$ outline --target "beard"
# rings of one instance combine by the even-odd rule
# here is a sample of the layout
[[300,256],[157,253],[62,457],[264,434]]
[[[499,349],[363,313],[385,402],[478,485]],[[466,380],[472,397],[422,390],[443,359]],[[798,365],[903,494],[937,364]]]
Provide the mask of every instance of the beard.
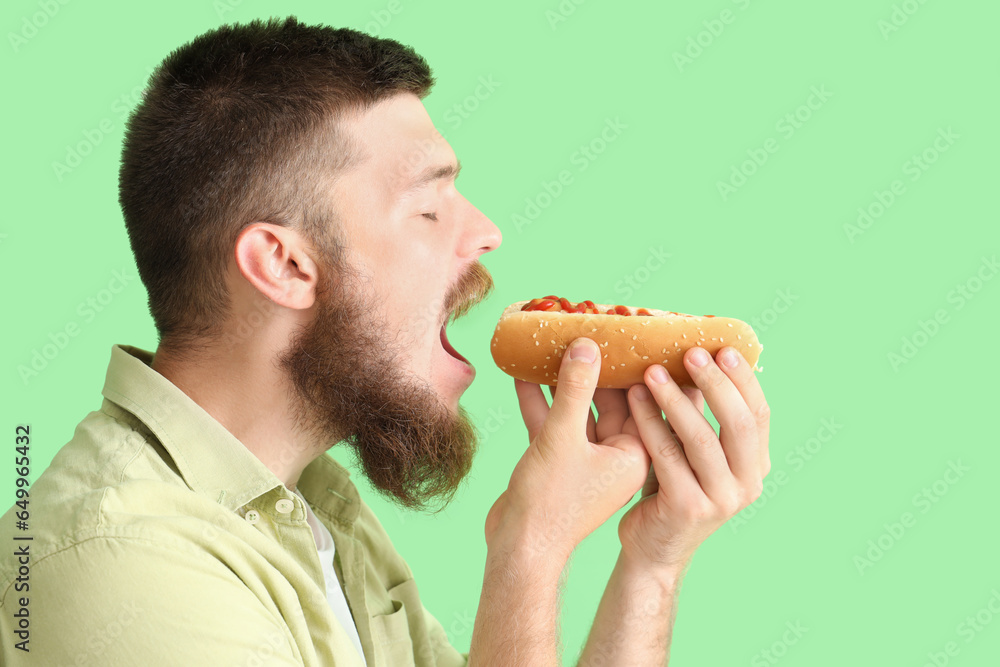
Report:
[[[375,298],[366,298],[345,261],[326,249],[321,265],[313,321],[298,332],[278,361],[290,379],[296,395],[294,405],[297,427],[323,443],[323,451],[342,441],[352,447],[369,482],[385,497],[403,508],[424,510],[432,500],[441,503],[437,511],[447,506],[470,469],[480,438],[464,407],[454,412],[429,384],[405,371],[406,349],[396,342],[397,336],[376,316]],[[494,287],[489,272],[477,261],[447,293],[438,321],[459,316],[487,297]]]

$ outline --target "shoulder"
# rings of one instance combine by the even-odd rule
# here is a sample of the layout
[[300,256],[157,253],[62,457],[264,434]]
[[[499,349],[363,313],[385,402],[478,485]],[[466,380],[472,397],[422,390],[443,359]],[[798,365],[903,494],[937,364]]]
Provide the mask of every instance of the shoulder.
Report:
[[[297,649],[282,619],[262,605],[225,564],[208,556],[139,538],[119,536],[95,536],[32,561],[21,592],[9,586],[0,598],[2,635],[9,636],[16,630],[13,612],[26,607],[30,616],[30,655],[35,664],[159,664],[156,659],[176,661],[169,664],[205,664],[212,659],[228,663],[233,656],[246,654],[246,660],[267,643],[278,658],[274,664],[296,664]],[[4,645],[0,655],[13,649]],[[17,653],[6,654],[8,661]]]
[[[73,438],[58,451],[50,464],[34,482],[20,505],[13,504],[0,519],[0,540],[8,544],[24,542],[30,545],[33,563],[40,565],[46,559],[62,552],[73,554],[77,547],[94,540],[86,550],[92,550],[94,545],[115,543],[137,545],[147,541],[175,551],[199,552],[197,544],[206,542],[206,531],[226,521],[226,517],[219,518],[221,508],[210,499],[191,490],[171,467],[170,459],[157,452],[158,443],[130,424],[102,411],[89,413],[77,426]],[[0,559],[0,595],[4,595],[18,574],[18,565],[9,559]],[[27,535],[31,540],[14,540]],[[19,516],[27,517],[19,526]],[[239,522],[234,514],[231,521]]]

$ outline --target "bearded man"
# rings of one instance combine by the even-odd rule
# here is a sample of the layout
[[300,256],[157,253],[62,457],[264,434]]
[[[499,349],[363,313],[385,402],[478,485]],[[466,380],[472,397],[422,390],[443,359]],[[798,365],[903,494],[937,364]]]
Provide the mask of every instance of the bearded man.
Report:
[[[118,186],[125,224],[159,338],[155,354],[128,345],[113,345],[100,409],[89,414],[31,488],[30,631],[11,613],[23,593],[18,558],[4,558],[0,575],[3,664],[199,665],[420,666],[557,665],[559,576],[579,541],[643,491],[618,528],[623,546],[579,664],[632,665],[665,664],[680,579],[696,547],[722,523],[758,496],[768,468],[768,408],[750,366],[728,347],[714,359],[693,349],[685,359],[700,389],[680,389],[655,365],[632,390],[595,390],[601,360],[595,342],[580,338],[565,354],[551,406],[537,385],[514,383],[530,444],[484,523],[488,554],[470,652],[457,651],[420,597],[413,574],[343,468],[325,453],[339,443],[352,448],[372,485],[401,506],[417,510],[449,502],[473,462],[477,432],[458,400],[474,380],[474,368],[447,342],[446,325],[489,296],[493,280],[478,259],[501,245],[501,231],[455,189],[460,164],[421,104],[434,83],[429,65],[409,47],[350,30],[306,25],[293,18],[220,27],[173,51],[155,71],[143,99],[128,120]],[[0,522],[0,540],[12,542],[14,506]],[[720,420],[721,440],[701,413],[705,401]]]

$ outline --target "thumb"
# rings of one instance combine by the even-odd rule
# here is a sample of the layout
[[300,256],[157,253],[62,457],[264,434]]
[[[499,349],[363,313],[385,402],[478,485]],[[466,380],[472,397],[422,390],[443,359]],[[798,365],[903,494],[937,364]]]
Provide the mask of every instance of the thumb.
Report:
[[587,424],[600,370],[600,353],[597,344],[588,338],[579,338],[572,342],[562,359],[557,382],[558,391],[554,395],[546,423],[546,429],[584,439],[587,439]]

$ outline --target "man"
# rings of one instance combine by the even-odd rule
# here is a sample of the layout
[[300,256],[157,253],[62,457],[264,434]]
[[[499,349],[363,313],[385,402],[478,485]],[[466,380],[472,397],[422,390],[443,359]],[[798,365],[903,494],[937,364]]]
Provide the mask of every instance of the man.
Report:
[[[484,523],[488,554],[470,653],[459,653],[421,601],[413,575],[343,469],[324,453],[338,442],[353,448],[371,484],[406,508],[448,502],[472,464],[477,433],[459,403],[475,372],[447,341],[446,324],[488,296],[493,283],[478,258],[501,245],[501,232],[454,188],[460,165],[421,104],[434,82],[426,62],[406,46],[351,31],[304,25],[293,18],[219,28],[178,49],[161,64],[127,126],[120,177],[120,198],[128,234],[160,339],[155,353],[114,345],[99,411],[90,413],[31,489],[30,590],[21,587],[17,559],[5,559],[0,574],[4,664],[141,665],[556,665],[559,576],[576,544],[643,490],[619,527],[622,548],[579,664],[652,665],[666,662],[679,582],[694,550],[711,532],[757,497],[768,469],[768,407],[752,370],[741,356],[688,354],[685,360],[700,390],[680,390],[657,365],[630,391],[595,389],[601,358],[593,341],[578,339],[563,360],[551,407],[537,385],[515,384],[530,444]],[[11,614],[30,595],[30,634]],[[14,507],[0,521],[0,539],[11,545]],[[701,412],[706,401],[721,425],[721,442]]]

